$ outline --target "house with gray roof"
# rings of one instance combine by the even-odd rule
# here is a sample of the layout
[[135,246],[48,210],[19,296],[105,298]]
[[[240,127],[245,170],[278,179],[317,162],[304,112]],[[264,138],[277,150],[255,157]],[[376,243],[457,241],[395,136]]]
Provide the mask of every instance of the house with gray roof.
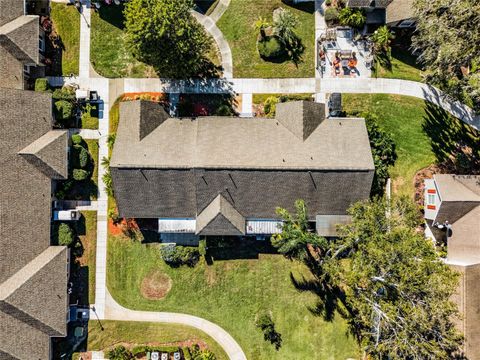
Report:
[[415,26],[415,18],[413,6],[413,0],[347,0],[347,5],[348,7],[365,9],[367,18],[367,24],[386,24],[392,27],[407,28]]
[[435,241],[447,245],[447,263],[460,272],[461,276],[458,291],[454,299],[464,317],[459,321],[458,326],[465,336],[465,342],[464,349],[466,357],[471,360],[480,360],[480,311],[480,289],[478,285],[480,281],[480,176],[468,175],[436,174],[433,178],[425,180],[425,201],[424,208],[427,227],[427,234]]
[[0,359],[51,359],[51,338],[65,336],[67,331],[66,325],[68,301],[67,288],[68,278],[69,250],[63,246],[51,246],[51,221],[52,187],[53,181],[68,178],[68,162],[67,158],[69,139],[67,130],[53,130],[51,94],[13,89],[0,88],[0,153],[2,157],[0,164]]
[[327,233],[321,235],[331,235],[336,221],[344,222],[345,211],[352,203],[369,197],[374,171],[374,166],[367,132],[364,120],[355,118],[325,118],[325,105],[306,101],[281,103],[277,105],[275,118],[245,118],[225,117],[173,118],[157,103],[145,101],[133,101],[120,103],[120,120],[110,165],[115,195],[120,216],[130,218],[158,218],[159,233],[186,233],[197,235],[267,236],[279,231],[279,219],[275,210],[279,206],[292,211],[295,200],[305,199],[312,224],[319,220]]
[[[17,89],[28,89],[28,80],[44,76],[44,67],[42,63],[43,57],[42,53],[45,49],[45,34],[39,23],[39,16],[35,15],[27,15],[27,8],[31,8],[25,0],[0,0],[0,87],[5,87]],[[39,3],[44,3],[43,0]]]

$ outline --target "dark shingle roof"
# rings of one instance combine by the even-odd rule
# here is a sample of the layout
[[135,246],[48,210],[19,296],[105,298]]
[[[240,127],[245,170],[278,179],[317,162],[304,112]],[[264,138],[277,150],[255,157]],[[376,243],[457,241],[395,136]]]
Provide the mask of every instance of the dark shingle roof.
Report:
[[[67,304],[66,288],[67,284],[67,263],[68,250],[64,247],[50,247],[51,200],[51,177],[60,178],[66,176],[68,135],[66,131],[52,131],[51,94],[8,89],[0,89],[0,152],[2,156],[0,160],[0,315],[0,351],[20,359],[27,358],[46,359],[50,345],[50,336],[66,335],[65,317]],[[25,156],[39,159],[36,161],[26,160]]]

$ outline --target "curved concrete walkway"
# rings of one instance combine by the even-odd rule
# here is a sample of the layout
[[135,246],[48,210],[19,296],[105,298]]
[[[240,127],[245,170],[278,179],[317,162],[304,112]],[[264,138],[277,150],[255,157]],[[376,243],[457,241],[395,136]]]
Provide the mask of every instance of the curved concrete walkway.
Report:
[[116,302],[107,290],[106,292],[105,313],[105,319],[113,320],[128,321],[155,322],[180,324],[190,326],[202,331],[211,337],[224,349],[230,360],[245,360],[247,359],[241,348],[231,335],[217,325],[209,321],[195,316],[179,313],[161,312],[139,311],[127,309]]
[[214,20],[210,16],[206,16],[196,11],[192,11],[192,14],[213,38],[217,45],[221,55],[221,62],[223,70],[223,76],[226,78],[233,78],[233,63],[231,51],[230,47],[222,32],[220,30],[216,25]]
[[213,11],[209,16],[214,22],[217,22],[225,12],[227,9],[229,5],[231,0],[220,0]]

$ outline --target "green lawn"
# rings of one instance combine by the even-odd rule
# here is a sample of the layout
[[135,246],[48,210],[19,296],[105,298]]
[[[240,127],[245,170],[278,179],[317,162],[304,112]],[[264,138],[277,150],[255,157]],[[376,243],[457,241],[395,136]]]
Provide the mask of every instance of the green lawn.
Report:
[[123,23],[124,19],[123,14],[123,5],[121,6],[102,6],[98,12],[92,12],[91,19],[92,24],[91,33],[91,62],[96,72],[105,77],[113,78],[124,77],[142,78],[143,77],[156,77],[155,71],[149,66],[134,59],[126,47],[126,40]]
[[83,219],[80,223],[80,229],[77,225],[77,233],[84,249],[83,255],[77,259],[82,267],[86,268],[88,273],[88,304],[95,304],[95,270],[96,258],[97,216],[96,211],[82,211]]
[[50,15],[54,25],[54,29],[60,37],[63,49],[58,51],[54,57],[53,62],[54,60],[53,68],[56,75],[69,75],[72,73],[78,75],[79,69],[79,57],[80,35],[80,15],[74,6],[68,6],[64,4],[51,2],[51,13]]
[[416,58],[412,55],[405,51],[395,47],[392,47],[392,69],[393,70],[389,71],[383,68],[380,68],[377,73],[377,77],[384,78],[400,79],[421,82],[423,81],[422,75],[423,73],[419,66],[416,62]]
[[415,173],[419,170],[435,162],[435,155],[432,149],[429,136],[424,132],[423,128],[425,113],[425,101],[413,97],[379,94],[372,95],[364,94],[345,94],[343,97],[343,105],[348,114],[360,113],[366,111],[376,114],[379,118],[381,127],[392,134],[396,147],[398,158],[395,165],[390,171],[393,181],[393,187],[396,193],[412,195],[414,191],[413,180]]
[[[196,315],[217,323],[232,335],[239,343],[249,359],[335,359],[358,358],[358,351],[354,338],[347,336],[347,323],[337,315],[329,322],[318,316],[313,315],[309,308],[315,307],[318,297],[310,292],[300,292],[295,289],[290,278],[291,274],[298,279],[311,279],[311,274],[301,262],[289,261],[279,255],[260,254],[258,259],[238,260],[215,260],[212,265],[208,265],[202,260],[195,268],[183,267],[173,269],[164,264],[159,255],[158,244],[147,245],[119,236],[111,236],[108,241],[107,280],[108,288],[113,297],[122,305],[134,309],[180,312]],[[140,288],[143,279],[154,270],[166,273],[173,281],[172,288],[165,298],[158,300],[148,300],[142,296]],[[273,345],[264,341],[262,332],[255,327],[255,315],[265,311],[271,311],[276,330],[281,334],[283,340],[282,347],[277,352]],[[240,252],[235,249],[231,251],[238,256]]]
[[99,122],[98,115],[98,105],[92,105],[90,112],[85,112],[81,117],[81,126],[79,126],[83,129],[98,129]]
[[188,326],[172,324],[142,322],[116,321],[102,320],[103,330],[100,327],[98,321],[93,320],[89,322],[89,328],[87,346],[87,351],[101,351],[112,347],[120,343],[125,343],[129,345],[144,345],[148,344],[155,345],[171,344],[184,342],[189,340],[195,343],[204,344],[215,354],[218,360],[227,360],[228,358],[226,354],[218,343],[209,336],[201,331]]
[[[315,24],[313,10],[313,4],[290,6],[279,0],[232,0],[227,10],[217,24],[229,43],[232,53],[235,77],[244,78],[271,78],[314,77]],[[254,22],[260,17],[266,18],[271,23],[273,10],[279,7],[287,8],[299,18],[299,24],[296,30],[306,48],[303,57],[303,62],[299,64],[298,68],[291,62],[278,63],[268,62],[261,59],[256,48],[256,44],[258,32],[253,27]]]

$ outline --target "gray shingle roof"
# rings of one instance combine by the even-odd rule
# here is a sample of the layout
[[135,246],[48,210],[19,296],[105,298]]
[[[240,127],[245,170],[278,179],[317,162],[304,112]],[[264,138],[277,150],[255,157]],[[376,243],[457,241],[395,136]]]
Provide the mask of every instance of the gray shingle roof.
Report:
[[[51,175],[60,178],[66,174],[68,137],[65,131],[52,131],[51,94],[1,88],[0,95],[0,151],[2,155],[0,161],[0,315],[0,351],[20,359],[27,358],[46,359],[50,346],[49,336],[65,335],[66,331],[67,283],[67,269],[66,265],[68,250],[64,247],[50,247],[51,200]],[[19,152],[27,150],[35,157],[42,159],[43,165],[29,162]],[[43,166],[55,170],[54,174],[44,170]]]
[[39,64],[39,45],[38,41],[40,30],[38,20],[39,22],[38,16],[20,16],[14,20],[0,27],[0,45],[7,51],[8,51],[20,61],[31,64]]
[[233,205],[229,202],[220,194],[197,216],[196,229],[196,233],[199,235],[245,235],[245,218],[235,209]]
[[331,119],[324,121],[324,105],[315,103],[305,104],[296,101],[279,105],[278,119],[219,117],[202,117],[195,119],[179,119],[169,118],[164,121],[139,142],[137,135],[142,116],[139,105],[135,102],[123,102],[120,109],[120,120],[115,146],[112,155],[111,166],[118,167],[171,168],[218,168],[271,169],[373,169],[373,163],[366,129],[363,119]]
[[24,2],[20,0],[0,0],[0,27],[20,16],[24,15]]
[[403,20],[414,18],[415,14],[413,6],[414,0],[394,0],[387,6],[386,15],[386,23],[392,23]]

